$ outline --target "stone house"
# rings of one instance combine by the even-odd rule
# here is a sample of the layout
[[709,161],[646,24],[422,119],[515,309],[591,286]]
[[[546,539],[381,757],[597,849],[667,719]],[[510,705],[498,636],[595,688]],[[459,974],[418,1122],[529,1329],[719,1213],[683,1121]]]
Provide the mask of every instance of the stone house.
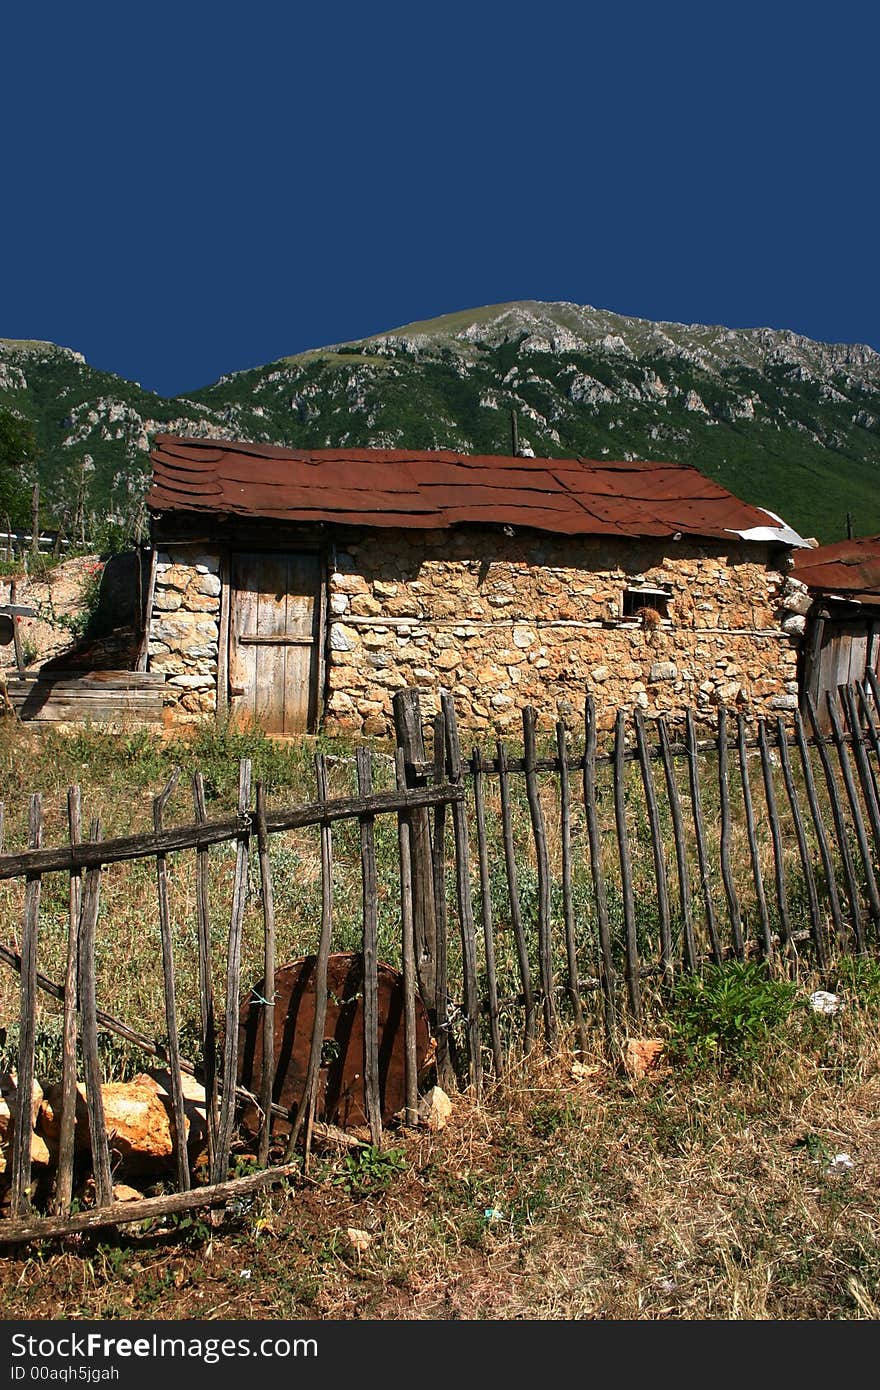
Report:
[[607,725],[620,705],[677,718],[690,705],[713,717],[717,705],[769,713],[796,707],[800,618],[788,608],[803,590],[791,581],[792,549],[805,543],[777,517],[741,501],[693,468],[679,464],[464,456],[452,453],[360,449],[311,451],[163,435],[155,439],[152,486],[148,495],[153,551],[141,669],[164,673],[167,720],[231,715],[283,735],[314,729],[370,737],[390,731],[392,694],[406,685],[420,688],[426,715],[437,709],[441,688],[453,692],[461,724],[470,729],[518,728],[522,706],[535,705],[546,728],[560,716],[579,721],[589,689]]

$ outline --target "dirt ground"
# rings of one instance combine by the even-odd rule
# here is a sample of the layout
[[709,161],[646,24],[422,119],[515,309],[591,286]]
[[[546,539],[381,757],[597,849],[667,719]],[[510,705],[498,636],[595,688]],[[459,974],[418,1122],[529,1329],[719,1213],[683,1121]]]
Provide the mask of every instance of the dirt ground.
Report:
[[5,1318],[507,1320],[875,1320],[880,1314],[880,1082],[875,1034],[868,1049],[831,1073],[825,1058],[815,1065],[801,1054],[775,1057],[750,1077],[687,1077],[670,1070],[636,1082],[601,1060],[535,1059],[478,1103],[456,1092],[452,1117],[442,1132],[393,1130],[381,1153],[368,1149],[357,1164],[332,1147],[314,1153],[309,1172],[278,1190],[235,1202],[224,1214],[197,1213],[164,1223],[10,1250],[0,1258],[0,1311]]

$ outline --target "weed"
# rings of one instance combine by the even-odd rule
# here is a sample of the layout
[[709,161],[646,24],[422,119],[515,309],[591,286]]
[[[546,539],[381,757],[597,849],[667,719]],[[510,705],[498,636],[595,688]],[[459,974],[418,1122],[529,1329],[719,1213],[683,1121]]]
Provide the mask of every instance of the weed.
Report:
[[707,965],[700,975],[682,976],[673,988],[669,1021],[671,1054],[692,1067],[718,1066],[732,1071],[755,1062],[774,1029],[788,1018],[796,997],[796,986],[771,976],[764,961],[731,961],[720,965]]
[[403,1149],[382,1149],[374,1145],[367,1145],[346,1155],[340,1172],[334,1177],[333,1182],[344,1189],[350,1196],[369,1196],[386,1191],[395,1176],[405,1169],[407,1158]]
[[529,1122],[532,1133],[540,1138],[549,1138],[560,1130],[567,1128],[577,1122],[577,1109],[570,1101],[560,1103],[552,1100],[541,1100],[532,1111]]

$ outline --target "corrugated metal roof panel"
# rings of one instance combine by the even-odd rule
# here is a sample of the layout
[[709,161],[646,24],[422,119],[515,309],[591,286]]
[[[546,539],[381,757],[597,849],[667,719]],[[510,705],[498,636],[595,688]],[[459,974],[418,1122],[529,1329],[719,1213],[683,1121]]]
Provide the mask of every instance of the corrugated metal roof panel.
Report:
[[157,435],[152,456],[153,484],[146,501],[153,512],[193,512],[382,527],[446,528],[465,522],[512,525],[567,535],[655,536],[681,534],[728,539],[734,533],[768,525],[768,513],[741,501],[691,466],[675,463],[462,455],[451,452],[372,449],[297,450],[273,446]]
[[874,606],[880,598],[880,536],[846,539],[816,548],[795,551],[794,560],[794,575],[803,583],[816,592],[830,595],[839,594]]

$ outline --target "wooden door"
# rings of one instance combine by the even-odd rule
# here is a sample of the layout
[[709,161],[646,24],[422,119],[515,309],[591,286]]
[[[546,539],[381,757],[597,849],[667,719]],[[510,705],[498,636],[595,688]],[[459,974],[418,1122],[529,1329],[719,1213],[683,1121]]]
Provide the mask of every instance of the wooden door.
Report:
[[313,729],[317,718],[321,569],[320,558],[316,552],[236,552],[231,556],[231,593],[229,659],[230,710],[236,723],[253,723],[274,734],[296,734]]
[[838,685],[865,681],[868,669],[873,669],[877,675],[880,650],[876,638],[875,623],[865,617],[850,619],[825,619],[820,645],[813,671],[806,673],[806,688],[812,693],[818,709],[820,726],[825,733],[830,732],[831,724],[827,709],[827,697],[830,692],[836,700]]

